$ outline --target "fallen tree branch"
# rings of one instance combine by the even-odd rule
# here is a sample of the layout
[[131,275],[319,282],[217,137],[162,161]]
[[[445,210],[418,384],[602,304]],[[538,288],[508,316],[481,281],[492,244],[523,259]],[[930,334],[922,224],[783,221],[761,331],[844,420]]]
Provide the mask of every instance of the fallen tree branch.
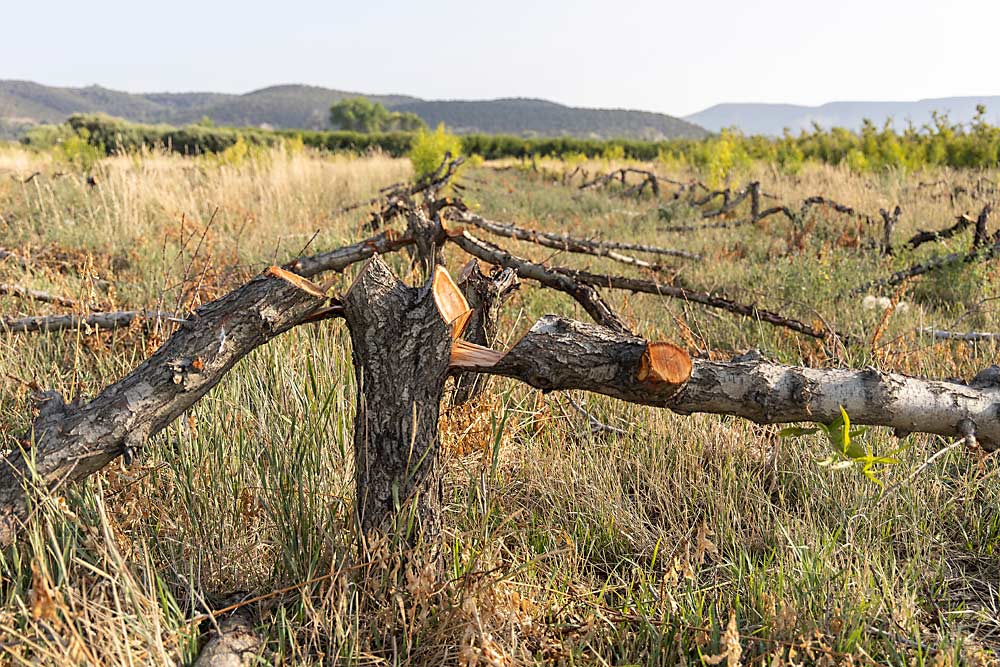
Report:
[[[608,251],[623,250],[677,257],[696,260],[703,260],[704,256],[692,252],[649,245],[609,241],[599,241],[523,228],[510,223],[503,223],[490,221],[468,211],[460,200],[449,204],[460,211],[459,219],[501,236],[533,242],[553,248],[574,252],[571,247],[587,248],[586,253],[602,256],[610,256],[601,253]],[[634,258],[628,258],[624,263],[633,263]],[[643,268],[652,268],[657,265],[646,264]]]
[[788,318],[769,310],[759,308],[755,305],[736,302],[727,298],[678,286],[660,284],[652,281],[621,276],[604,275],[560,267],[554,270],[571,276],[580,283],[674,298],[703,305],[792,330],[813,338],[825,339],[831,335],[843,336],[834,331],[827,331],[813,327],[796,319]]
[[813,206],[824,206],[843,214],[855,217],[869,224],[873,223],[872,218],[866,214],[859,212],[852,207],[842,204],[823,196],[812,196],[803,200],[802,209],[803,213]]
[[[659,272],[669,268],[627,255],[622,254],[598,242],[567,236],[562,236],[525,229],[509,223],[502,223],[491,221],[465,210],[460,210],[458,219],[462,222],[470,224],[496,235],[537,244],[542,246],[561,250],[572,253],[604,257],[620,263]],[[677,254],[683,251],[672,251]]]
[[917,330],[921,333],[929,335],[939,340],[957,340],[970,342],[987,341],[996,341],[1000,340],[1000,333],[986,332],[956,332],[945,330],[940,330],[929,328],[922,328]]
[[460,230],[448,230],[447,239],[469,254],[491,264],[515,270],[519,278],[533,280],[545,286],[566,293],[576,300],[595,321],[604,326],[623,333],[630,331],[600,295],[594,287],[579,283],[569,276],[512,254],[494,245],[476,238],[466,231]]
[[[217,300],[203,306],[149,359],[88,403],[65,403],[56,393],[45,393],[28,438],[0,461],[0,544],[10,544],[27,519],[26,489],[34,482],[48,488],[83,478],[151,438],[208,392],[243,356],[291,327],[323,317],[345,316],[351,333],[355,369],[359,377],[358,418],[355,423],[356,463],[359,517],[364,533],[382,533],[395,523],[396,508],[413,498],[419,525],[432,531],[441,522],[437,418],[446,374],[449,368],[508,376],[543,390],[584,389],[636,403],[664,407],[682,414],[701,412],[740,416],[760,423],[831,422],[844,406],[856,423],[889,426],[901,433],[918,432],[978,438],[985,446],[1000,444],[1000,367],[990,367],[968,384],[912,378],[873,370],[819,370],[780,365],[746,355],[730,362],[692,361],[684,351],[666,342],[648,342],[627,332],[615,317],[615,330],[546,315],[505,354],[459,338],[472,310],[445,270],[437,265],[433,280],[419,289],[402,285],[377,255],[366,265],[340,305],[327,308],[325,292],[307,280],[276,267]],[[523,262],[526,277],[573,287],[569,276]],[[476,247],[464,232],[450,237],[460,246]],[[412,466],[407,452],[416,452],[419,463]]]
[[184,318],[178,318],[175,314],[159,311],[132,310],[134,311],[120,311],[82,315],[71,314],[0,319],[0,330],[15,333],[48,332],[82,329],[91,329],[112,330],[129,326],[135,321],[140,319],[184,322]]
[[957,221],[951,226],[945,229],[937,231],[920,231],[909,239],[906,244],[909,248],[914,249],[926,243],[935,242],[953,237],[975,223],[973,219],[964,214],[957,217]]
[[897,285],[911,278],[937,270],[961,264],[988,261],[996,257],[1000,249],[1000,240],[994,240],[994,244],[986,248],[965,253],[951,253],[942,257],[936,256],[924,262],[918,263],[895,273],[886,278],[870,281],[850,291],[849,295],[855,295],[863,293],[873,288],[890,287]]
[[49,303],[66,307],[76,308],[81,304],[77,301],[70,298],[57,295],[53,295],[47,292],[27,288],[18,285],[4,284],[0,284],[0,295],[5,295],[14,296],[23,299]]
[[326,300],[321,292],[305,290],[290,274],[274,268],[224,296],[197,309],[158,351],[132,372],[104,390],[88,404],[67,403],[55,392],[46,392],[41,398],[39,413],[22,446],[0,459],[0,546],[13,540],[26,516],[25,485],[34,482],[47,486],[78,480],[98,470],[158,433],[216,385],[236,362],[257,347],[317,314]]
[[[488,242],[480,240],[464,230],[449,231],[449,239],[468,253],[489,263],[515,269],[520,277],[537,281],[574,296],[595,320],[602,325],[603,308],[595,308],[575,295],[584,286],[601,287],[646,293],[689,301],[786,328],[817,339],[824,339],[837,332],[828,332],[751,304],[742,304],[726,298],[682,287],[662,284],[646,280],[619,276],[598,274],[562,267],[546,267],[515,255]],[[559,279],[571,279],[567,287]]]
[[550,315],[542,318],[508,352],[461,356],[455,366],[515,378],[544,391],[582,389],[632,402],[666,408],[681,414],[706,413],[739,416],[761,424],[808,422],[830,423],[839,417],[841,406],[849,413],[852,423],[891,427],[899,434],[928,433],[950,438],[967,437],[971,431],[984,447],[1000,446],[1000,367],[991,366],[967,384],[917,378],[875,370],[813,369],[772,363],[757,355],[745,355],[738,360],[723,362],[694,359],[689,379],[678,388],[666,392],[641,378],[642,357],[651,344],[640,338]]
[[[129,326],[138,319],[186,322],[184,318],[170,312],[139,310],[133,310],[81,315],[73,314],[0,319],[0,330],[15,333],[50,332],[63,330],[88,329],[112,330]],[[413,238],[389,230],[365,240],[324,253],[297,259],[285,265],[285,269],[304,277],[311,277],[326,271],[342,271],[348,266],[365,260],[376,254],[388,254],[412,244]]]

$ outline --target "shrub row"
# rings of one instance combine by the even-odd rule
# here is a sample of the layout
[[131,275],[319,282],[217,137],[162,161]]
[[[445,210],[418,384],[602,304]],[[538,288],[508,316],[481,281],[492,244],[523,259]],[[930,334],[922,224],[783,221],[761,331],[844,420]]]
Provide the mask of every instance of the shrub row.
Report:
[[[689,139],[655,142],[623,140],[596,140],[567,137],[545,138],[525,138],[497,135],[462,135],[462,153],[487,159],[545,157],[571,159],[594,158],[617,158],[676,161],[696,167],[724,170],[745,161],[762,160],[793,170],[810,161],[837,165],[845,163],[855,170],[903,169],[911,170],[933,165],[964,168],[996,167],[1000,161],[1000,129],[985,122],[984,108],[969,126],[951,123],[946,116],[936,116],[932,125],[896,131],[889,122],[880,128],[867,121],[859,133],[839,128],[828,130],[817,127],[799,134],[773,138],[756,136],[748,137],[728,130],[703,141]],[[241,140],[250,145],[270,146],[297,136],[305,145],[326,151],[364,153],[375,149],[396,157],[406,155],[412,147],[416,134],[400,132],[370,134],[339,131],[272,130],[194,125],[179,128],[165,125],[143,125],[101,115],[73,115],[64,126],[43,126],[30,131],[23,142],[39,146],[54,145],[73,135],[84,137],[90,144],[110,154],[152,146],[192,155],[223,152]]]

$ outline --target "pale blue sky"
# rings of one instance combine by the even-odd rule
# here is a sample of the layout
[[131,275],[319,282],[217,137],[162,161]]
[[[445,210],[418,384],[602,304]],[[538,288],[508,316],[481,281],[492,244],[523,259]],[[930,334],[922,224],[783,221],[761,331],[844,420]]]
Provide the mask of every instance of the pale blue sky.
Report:
[[304,83],[371,93],[402,93],[427,98],[541,97],[579,106],[635,108],[684,115],[719,102],[759,101],[816,104],[836,100],[907,100],[927,97],[1000,94],[999,59],[995,31],[1000,22],[1000,0],[842,0],[818,3],[809,0],[561,1],[496,0],[486,3],[453,0],[326,2],[318,0],[225,1],[75,0],[1,1],[0,6],[0,78],[28,79],[51,85],[100,85],[132,91],[192,91],[244,92],[276,83]]

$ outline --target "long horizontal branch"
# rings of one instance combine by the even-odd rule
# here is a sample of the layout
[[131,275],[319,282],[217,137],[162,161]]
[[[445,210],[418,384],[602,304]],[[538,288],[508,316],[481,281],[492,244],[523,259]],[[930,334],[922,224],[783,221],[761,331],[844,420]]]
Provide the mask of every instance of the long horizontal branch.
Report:
[[[574,296],[572,289],[561,286],[559,278],[571,280],[571,285],[601,287],[645,293],[688,301],[780,326],[817,339],[825,339],[832,333],[751,304],[742,304],[720,296],[676,286],[657,283],[652,281],[620,276],[598,274],[561,267],[546,267],[515,255],[495,245],[477,238],[465,230],[450,233],[449,239],[468,253],[486,262],[516,270],[520,277],[537,281],[565,292]],[[598,323],[605,323],[581,300],[580,302]]]
[[341,247],[334,250],[307,257],[299,258],[284,265],[285,269],[307,278],[329,271],[342,271],[349,266],[358,262],[366,260],[376,254],[389,254],[414,243],[412,238],[398,233],[392,230],[387,230],[377,235],[353,244]]
[[0,319],[0,331],[8,331],[14,333],[49,332],[83,328],[111,330],[130,326],[135,321],[140,319],[178,321],[177,315],[160,311],[133,310],[98,313],[84,316],[72,314]]
[[936,231],[920,231],[909,239],[906,244],[909,247],[914,249],[926,243],[949,239],[975,223],[974,220],[966,215],[960,215],[954,224],[944,229]]
[[695,359],[689,380],[677,391],[641,379],[642,358],[650,343],[640,338],[551,315],[543,317],[508,352],[492,357],[487,354],[458,363],[464,369],[516,378],[544,391],[581,389],[632,402],[670,409],[681,414],[704,413],[739,416],[761,424],[808,422],[830,423],[840,416],[841,405],[847,411],[853,423],[891,427],[900,434],[927,433],[953,438],[974,435],[984,446],[992,448],[1000,444],[1000,371],[995,366],[982,372],[970,384],[922,379],[875,370],[813,369],[773,363],[753,354],[727,362]]
[[24,287],[19,285],[7,284],[0,284],[0,295],[5,295],[14,296],[22,299],[54,304],[66,307],[77,307],[80,303],[74,299]]
[[648,280],[619,276],[598,274],[560,267],[558,271],[571,276],[580,283],[674,298],[703,305],[792,330],[813,338],[824,339],[835,333],[814,327],[793,318],[789,318],[770,310],[759,308],[754,304],[740,303],[727,298],[683,287],[658,283]]
[[[666,267],[618,252],[629,244],[620,243],[608,244],[604,242],[563,235],[559,235],[522,228],[510,223],[503,223],[489,220],[468,211],[461,211],[457,213],[459,221],[471,224],[495,235],[533,243],[539,245],[572,253],[604,257],[620,263],[656,271],[663,271]],[[654,248],[657,254],[694,259],[702,259],[700,255],[684,251],[645,246],[647,248]],[[643,246],[635,245],[631,249],[640,250]]]
[[[70,314],[0,319],[0,330],[16,333],[49,332],[82,328],[96,328],[107,331],[130,326],[138,319],[186,322],[182,316],[167,312],[147,310],[130,310],[98,313],[87,315]],[[311,277],[327,271],[342,271],[350,265],[366,260],[375,254],[389,254],[414,243],[413,238],[388,230],[366,240],[323,253],[297,259],[286,264],[284,268],[304,277]]]
[[946,330],[941,330],[930,328],[922,328],[917,331],[927,334],[938,340],[956,340],[968,342],[996,341],[1000,341],[1000,333],[990,332],[957,332]]

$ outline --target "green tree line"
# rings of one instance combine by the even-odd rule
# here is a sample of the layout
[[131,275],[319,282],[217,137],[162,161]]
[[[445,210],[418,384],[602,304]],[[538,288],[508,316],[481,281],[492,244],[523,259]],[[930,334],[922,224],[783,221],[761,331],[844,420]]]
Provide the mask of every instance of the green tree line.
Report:
[[[704,140],[683,139],[654,142],[627,140],[596,140],[567,137],[539,138],[473,134],[459,137],[462,153],[488,159],[546,157],[569,159],[619,158],[645,161],[660,160],[684,164],[723,175],[737,165],[762,160],[793,172],[807,163],[844,164],[859,172],[892,169],[911,171],[926,167],[981,168],[996,167],[1000,161],[1000,128],[987,124],[983,108],[968,126],[952,122],[944,115],[936,115],[932,124],[896,130],[889,122],[880,128],[867,121],[858,133],[841,128],[823,129],[818,126],[795,135],[787,131],[783,137],[745,136],[729,129]],[[109,154],[153,146],[191,155],[222,152],[240,140],[251,145],[275,145],[289,138],[299,137],[306,146],[325,151],[364,153],[375,149],[393,156],[404,156],[412,149],[417,133],[400,131],[381,132],[270,130],[193,125],[179,128],[165,125],[143,125],[101,115],[73,115],[64,125],[36,127],[22,139],[25,144],[42,147],[59,144],[73,135]]]

